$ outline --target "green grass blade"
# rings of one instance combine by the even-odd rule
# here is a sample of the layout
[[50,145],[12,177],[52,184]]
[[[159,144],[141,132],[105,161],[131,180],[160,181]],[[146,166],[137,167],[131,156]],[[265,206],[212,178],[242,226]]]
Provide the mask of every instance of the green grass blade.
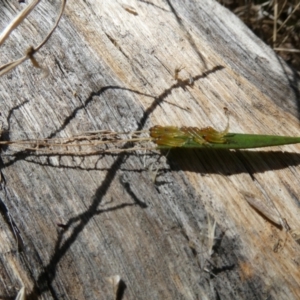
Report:
[[[269,135],[249,134],[232,133],[228,133],[225,137],[227,143],[213,143],[199,144],[193,141],[194,140],[189,141],[180,148],[204,148],[209,149],[207,148],[220,149],[244,149],[265,147],[292,144],[300,143],[300,137],[280,136]],[[168,149],[173,148],[166,146],[159,146],[158,149]]]

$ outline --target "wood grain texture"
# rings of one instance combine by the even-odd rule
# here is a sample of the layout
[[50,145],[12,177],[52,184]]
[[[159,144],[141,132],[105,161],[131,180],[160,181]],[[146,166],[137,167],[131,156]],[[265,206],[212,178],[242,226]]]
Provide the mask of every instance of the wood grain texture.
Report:
[[[299,229],[300,147],[296,145],[251,151],[173,151],[165,158],[153,153],[139,153],[90,157],[45,157],[20,153],[14,157],[5,156],[7,149],[3,148],[1,158],[2,186],[0,193],[1,224],[0,229],[0,299],[13,299],[23,284],[26,288],[28,299],[116,299],[109,277],[119,275],[123,282],[123,299],[300,299],[299,273],[300,247],[290,234],[266,220],[247,203],[243,193],[248,191],[274,211],[274,205],[293,230]],[[231,112],[230,131],[239,132],[290,135],[299,135],[299,117],[300,83],[298,74],[287,66],[273,51],[257,38],[233,15],[213,0],[121,1],[69,0],[62,20],[50,40],[35,56],[51,73],[46,78],[27,62],[0,79],[1,112],[4,126],[12,132],[3,134],[2,139],[41,137],[64,137],[81,131],[103,129],[126,131],[149,128],[154,125],[196,126],[203,127],[211,125],[221,130],[226,126],[225,106]],[[60,1],[42,1],[21,27],[16,30],[1,48],[0,64],[22,56],[27,47],[42,40],[54,22]],[[0,8],[0,25],[1,31],[23,6],[15,0],[4,0]],[[174,80],[174,72],[177,67],[185,67],[179,74],[182,79],[193,78],[193,87]],[[213,250],[207,233],[214,218],[217,223]],[[125,9],[126,5],[133,7],[137,15]],[[159,168],[155,181],[153,168]]]

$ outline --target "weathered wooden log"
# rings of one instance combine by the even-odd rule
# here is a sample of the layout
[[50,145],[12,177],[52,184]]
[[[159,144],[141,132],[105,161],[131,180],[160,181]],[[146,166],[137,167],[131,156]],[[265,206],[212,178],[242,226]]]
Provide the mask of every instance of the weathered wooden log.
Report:
[[[299,182],[300,146],[294,145],[250,151],[172,150],[167,156],[145,151],[88,157],[66,156],[41,156],[25,151],[9,156],[9,147],[2,147],[1,158],[2,189],[0,195],[1,224],[0,237],[0,299],[13,299],[24,285],[29,299],[300,299],[299,273],[300,247],[297,242],[299,223]],[[105,129],[120,131],[148,129],[154,125],[213,127],[222,130],[226,125],[225,106],[230,112],[230,131],[237,132],[299,136],[299,111],[300,89],[299,74],[290,68],[230,12],[214,1],[205,0],[175,1],[131,1],[125,4],[115,1],[79,1],[69,0],[59,26],[45,46],[35,55],[35,59],[49,72],[48,76],[27,61],[0,79],[0,101],[3,126],[2,140],[65,137],[84,131]],[[42,40],[51,28],[60,4],[58,0],[41,2],[24,23],[14,31],[1,48],[0,63],[4,64],[24,55],[26,49]],[[1,31],[25,4],[14,0],[3,0],[0,9],[0,25]]]

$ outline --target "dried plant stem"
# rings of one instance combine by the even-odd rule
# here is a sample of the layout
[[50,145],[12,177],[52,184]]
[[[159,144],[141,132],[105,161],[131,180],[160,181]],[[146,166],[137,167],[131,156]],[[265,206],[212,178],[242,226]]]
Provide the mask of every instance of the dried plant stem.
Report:
[[[41,155],[46,156],[92,156],[96,155],[113,154],[117,154],[121,153],[138,151],[145,150],[151,151],[153,150],[157,150],[156,146],[151,148],[151,147],[147,148],[143,147],[134,147],[130,148],[117,148],[109,149],[89,150],[84,151],[80,150],[73,151],[65,150],[49,150],[33,149],[35,148],[30,149],[26,149],[27,151],[34,152],[34,155],[37,156]],[[8,155],[3,155],[6,156]]]
[[273,31],[273,47],[274,49],[277,38],[277,27],[278,11],[278,5],[277,0],[275,0],[274,5],[274,14]]
[[35,48],[34,47],[34,52],[37,52],[48,40],[51,36],[54,31],[58,25],[64,10],[66,4],[66,0],[62,0],[62,2],[59,14],[55,23],[52,29],[48,34],[44,40],[43,39],[42,43]]
[[[87,133],[65,138],[37,139],[0,141],[0,145],[7,145],[11,151],[15,148],[24,151],[54,154],[53,153],[67,154],[71,153],[75,155],[88,155],[101,153],[130,151],[137,150],[137,148],[131,148],[128,150],[132,143],[145,143],[152,142],[156,145],[156,149],[167,150],[175,148],[210,149],[244,149],[296,144],[300,143],[300,137],[263,135],[255,134],[244,134],[227,132],[228,124],[224,131],[218,131],[211,127],[201,128],[191,127],[162,126],[158,125],[150,128],[148,131],[142,131],[132,132],[125,135],[121,133],[106,131],[91,134]],[[149,147],[146,143],[146,147],[138,148],[138,150],[148,150],[153,149],[153,146]],[[68,148],[79,148],[70,152]],[[142,133],[149,133],[143,137]],[[13,152],[11,155],[17,154]]]
[[281,25],[277,30],[278,33],[281,29],[282,29],[292,16],[297,10],[300,6],[300,1],[295,7],[288,17],[287,17]]
[[30,4],[21,11],[15,18],[5,29],[0,36],[0,47],[8,37],[13,30],[19,26],[28,15],[41,0],[33,0]]
[[[88,133],[66,138],[40,139],[17,140],[11,141],[0,141],[0,145],[6,145],[13,149],[22,150],[36,153],[38,155],[97,155],[107,153],[117,153],[140,150],[149,150],[156,149],[153,147],[141,147],[137,146],[128,148],[125,147],[125,144],[132,143],[143,143],[151,141],[152,137],[144,137],[139,135],[147,131],[135,131],[129,134],[135,137],[127,138],[120,137],[126,133],[121,133],[106,131],[97,131],[92,134]],[[14,150],[13,152],[6,155],[15,155]],[[74,150],[69,150],[71,148]]]
[[[36,149],[40,147],[63,147],[94,146],[105,145],[110,144],[114,144],[132,142],[150,141],[152,139],[150,138],[136,138],[134,139],[118,140],[100,141],[96,141],[88,143],[74,144],[65,141],[57,142],[47,142],[47,140],[27,140],[5,141],[0,141],[0,145],[12,145],[18,147],[23,147],[27,145],[29,145],[29,147],[25,147],[30,149],[30,145],[36,145],[31,149]],[[76,140],[79,141],[81,140]]]
[[[4,65],[0,67],[0,77],[13,69],[29,58],[35,67],[41,68],[37,61],[35,60],[34,55],[49,39],[56,28],[57,27],[63,13],[66,4],[66,0],[62,0],[61,8],[57,19],[53,27],[44,40],[36,47],[30,46],[26,51],[25,56],[19,59]],[[0,37],[0,46],[14,29],[20,24],[33,9],[41,0],[35,0],[23,10],[11,23],[4,31]]]
[[283,51],[287,52],[300,53],[300,50],[296,49],[292,49],[280,48],[274,48],[275,51]]

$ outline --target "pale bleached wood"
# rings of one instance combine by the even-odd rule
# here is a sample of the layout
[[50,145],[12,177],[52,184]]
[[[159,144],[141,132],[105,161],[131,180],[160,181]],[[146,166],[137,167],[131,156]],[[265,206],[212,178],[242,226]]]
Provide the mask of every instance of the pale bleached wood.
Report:
[[[274,210],[273,204],[294,231],[299,227],[299,145],[262,150],[222,152],[200,151],[174,151],[159,160],[155,153],[96,157],[38,157],[24,153],[14,157],[5,156],[5,148],[2,152],[1,170],[3,175],[0,206],[2,212],[0,238],[0,298],[13,299],[24,284],[29,299],[115,299],[112,276],[120,276],[126,286],[122,299],[299,299],[299,246],[289,233],[273,225],[251,208],[242,194],[249,191]],[[158,124],[225,127],[226,123],[223,106],[231,112],[230,131],[255,133],[299,135],[299,76],[277,57],[272,50],[256,37],[233,15],[214,1],[69,1],[59,26],[49,41],[35,56],[51,73],[47,78],[28,62],[0,79],[1,112],[4,126],[13,132],[3,135],[3,139],[68,136],[79,131],[102,129],[127,131],[145,128]],[[14,32],[1,49],[1,64],[22,56],[28,46],[38,44],[50,29],[60,5],[59,1],[42,1],[24,24]],[[17,1],[4,1],[0,8],[1,31],[22,7]],[[209,215],[216,220],[215,246],[212,255],[208,236]],[[185,67],[179,74],[181,79],[193,78],[194,86],[184,86],[174,79],[175,68]],[[123,5],[132,7],[138,15],[128,12]],[[153,179],[156,167],[160,167],[154,184]]]

